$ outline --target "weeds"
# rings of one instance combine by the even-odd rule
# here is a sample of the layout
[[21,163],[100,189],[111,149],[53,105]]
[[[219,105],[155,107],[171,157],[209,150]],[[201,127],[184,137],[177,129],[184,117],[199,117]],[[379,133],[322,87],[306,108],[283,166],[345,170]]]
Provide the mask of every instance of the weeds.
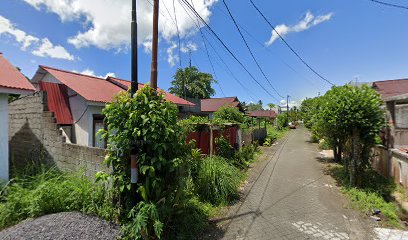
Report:
[[343,167],[338,164],[331,164],[328,170],[329,174],[333,176],[341,187],[341,191],[350,199],[352,206],[368,214],[372,214],[373,210],[377,209],[381,211],[382,219],[385,220],[386,225],[394,227],[401,227],[398,215],[399,215],[399,210],[392,201],[391,195],[396,189],[395,184],[391,181],[386,179],[371,169],[364,172],[363,180],[361,186],[357,188],[350,185],[348,176],[344,174]]
[[102,218],[107,219],[111,219],[114,211],[108,199],[109,193],[103,185],[97,185],[93,183],[85,177],[77,174],[62,173],[54,169],[44,170],[39,173],[31,177],[19,178],[14,178],[12,183],[6,187],[0,196],[0,229],[3,229],[27,218],[32,218],[48,214],[67,211],[78,211],[89,214],[96,214]]

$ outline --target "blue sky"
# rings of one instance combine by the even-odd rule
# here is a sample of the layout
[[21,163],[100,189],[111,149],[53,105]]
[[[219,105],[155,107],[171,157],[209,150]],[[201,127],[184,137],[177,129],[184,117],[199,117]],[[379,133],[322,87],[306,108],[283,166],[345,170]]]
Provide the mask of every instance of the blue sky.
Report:
[[[404,78],[408,77],[408,49],[406,43],[408,36],[408,11],[379,5],[368,0],[314,0],[268,1],[254,0],[273,24],[278,26],[287,41],[307,62],[321,74],[337,85],[341,85],[357,78],[360,82]],[[130,79],[129,29],[130,25],[130,0],[1,0],[0,5],[0,51],[15,65],[21,68],[28,77],[32,77],[39,64],[101,76],[109,73],[121,78]],[[285,97],[288,93],[293,100],[298,101],[306,97],[313,97],[328,90],[330,86],[307,69],[279,39],[268,45],[271,35],[271,29],[250,5],[249,0],[234,1],[226,0],[236,19],[256,40],[244,33],[252,50],[275,88]],[[229,73],[212,48],[208,46],[210,57],[214,65],[217,79],[224,93],[215,85],[216,97],[237,96],[243,101],[256,101],[260,99],[265,103],[281,100],[270,87],[253,61],[232,22],[226,15],[226,10],[221,0],[194,0],[195,6],[210,25],[256,78],[275,98],[271,97],[251,79],[247,73],[233,60],[204,28],[201,29],[234,74],[248,89],[243,89]],[[189,57],[188,50],[178,55],[178,41],[175,27],[172,0],[161,0],[161,36],[159,44],[159,86],[168,90],[173,75],[179,66],[177,58],[181,57],[183,67],[188,65]],[[176,10],[181,36],[181,49],[186,50],[189,46],[192,51],[192,63],[202,71],[213,73],[207,57],[201,35],[176,0]],[[139,42],[139,78],[142,83],[149,80],[151,55],[148,48],[151,29],[151,6],[148,0],[138,0]],[[386,0],[393,3],[404,5],[404,1]]]

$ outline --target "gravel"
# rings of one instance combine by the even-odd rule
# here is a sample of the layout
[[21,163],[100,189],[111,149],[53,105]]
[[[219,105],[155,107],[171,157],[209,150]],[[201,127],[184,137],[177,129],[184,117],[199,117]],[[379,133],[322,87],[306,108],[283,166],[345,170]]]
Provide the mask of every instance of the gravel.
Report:
[[33,219],[26,220],[14,226],[0,232],[0,240],[35,240],[74,240],[78,239],[85,240],[96,240],[101,239],[105,240],[116,239],[120,236],[119,226],[115,225],[96,217],[82,214],[78,212],[67,212],[63,213],[52,214]]

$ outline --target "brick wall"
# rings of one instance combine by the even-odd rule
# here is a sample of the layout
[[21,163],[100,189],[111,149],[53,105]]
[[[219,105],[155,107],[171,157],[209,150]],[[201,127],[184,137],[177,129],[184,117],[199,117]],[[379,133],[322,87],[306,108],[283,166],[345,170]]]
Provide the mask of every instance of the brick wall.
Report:
[[96,172],[103,170],[108,171],[106,167],[102,165],[106,153],[104,149],[95,148],[67,143],[65,138],[56,123],[56,120],[52,112],[47,111],[46,95],[43,91],[20,99],[9,104],[9,134],[10,156],[10,163],[11,167],[22,167],[31,162],[38,164],[43,163],[53,165],[62,170],[67,170],[78,171],[83,170],[87,176],[94,176]]

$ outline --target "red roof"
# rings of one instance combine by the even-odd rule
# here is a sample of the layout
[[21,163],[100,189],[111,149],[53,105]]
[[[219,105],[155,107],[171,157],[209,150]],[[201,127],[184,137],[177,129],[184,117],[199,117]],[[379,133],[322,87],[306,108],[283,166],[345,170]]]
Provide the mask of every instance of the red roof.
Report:
[[[158,87],[158,91],[162,91],[164,95],[166,100],[170,101],[178,105],[183,105],[194,106],[194,104],[179,97],[169,93],[159,88]],[[126,80],[116,78],[112,77],[108,77],[107,80],[112,82],[116,84],[126,90],[130,88],[131,86],[131,82]],[[139,83],[138,86],[138,88],[142,88],[144,85]]]
[[373,83],[373,86],[376,91],[380,94],[383,99],[389,97],[395,96],[408,93],[408,79],[398,79],[400,80],[396,80],[378,81]]
[[122,88],[109,82],[104,79],[100,78],[77,73],[67,71],[44,66],[39,67],[43,69],[52,75],[62,83],[76,92],[87,100],[87,101],[107,103],[112,101],[114,95],[123,90]]
[[11,64],[8,60],[4,58],[2,54],[0,52],[0,87],[22,90],[35,91],[35,89],[33,86],[19,70]]
[[225,105],[228,106],[241,108],[240,102],[239,101],[237,97],[229,97],[225,98],[217,98],[205,99],[201,99],[201,111],[204,112],[215,112],[220,108]]
[[69,103],[68,90],[66,85],[60,84],[44,82],[40,82],[40,90],[47,92],[47,99],[48,107],[49,111],[54,112],[58,124],[63,125],[68,125],[73,124],[73,120],[71,111]]
[[275,111],[271,110],[257,110],[255,111],[251,111],[249,112],[249,116],[253,117],[266,118],[275,118],[277,117],[277,113]]
[[[45,66],[39,66],[43,69],[52,75],[62,83],[76,92],[83,97],[88,101],[99,102],[107,103],[112,101],[113,97],[120,91],[127,90],[130,86],[130,82],[128,81],[116,78],[110,77],[106,79],[101,78],[67,71]],[[195,105],[187,101],[164,91],[165,98],[170,101],[176,104],[181,105]],[[143,87],[143,84],[139,84],[139,87]]]

